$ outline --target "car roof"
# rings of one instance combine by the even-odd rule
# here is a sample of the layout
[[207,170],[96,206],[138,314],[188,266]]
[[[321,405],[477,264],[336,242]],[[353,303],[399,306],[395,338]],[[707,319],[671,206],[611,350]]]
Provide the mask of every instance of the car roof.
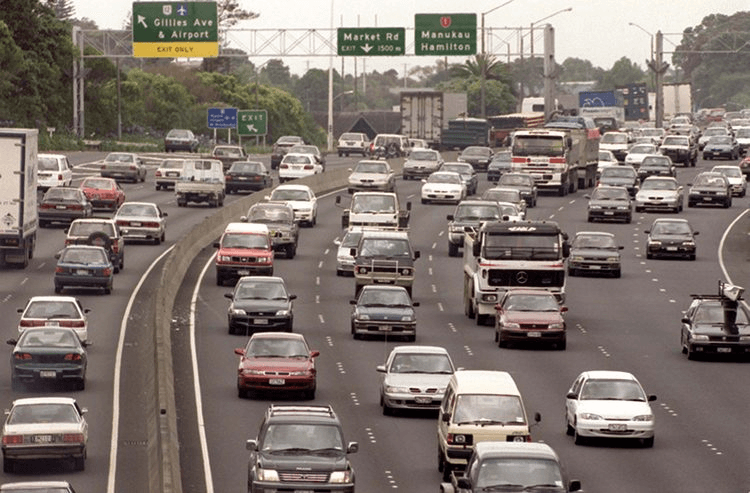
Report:
[[637,381],[634,375],[628,372],[621,371],[603,370],[592,370],[583,372],[582,375],[587,379],[625,379],[630,380]]
[[405,231],[396,230],[392,229],[386,230],[379,230],[362,230],[363,235],[362,238],[391,238],[404,239],[408,240],[408,233]]
[[251,335],[250,340],[257,339],[286,339],[305,340],[304,335],[299,333],[281,332],[256,332]]
[[413,353],[436,354],[449,354],[446,348],[438,346],[431,346],[417,345],[413,346],[407,345],[403,345],[401,346],[397,346],[392,349],[391,354],[398,353]]
[[273,191],[281,189],[284,190],[284,189],[289,190],[302,190],[311,191],[311,188],[309,186],[300,184],[282,184],[273,189],[275,190]]
[[70,488],[70,484],[66,481],[29,481],[27,482],[17,482],[0,485],[0,491],[9,491],[20,490],[37,489],[58,488]]
[[513,295],[517,294],[526,295],[539,295],[548,296],[554,297],[554,294],[550,291],[544,288],[540,288],[536,289],[532,288],[510,288],[505,291],[506,295]]
[[496,441],[483,441],[475,444],[475,453],[480,457],[491,457],[495,458],[504,457],[517,457],[547,459],[559,461],[558,455],[550,446],[545,443],[533,442],[518,442]]
[[224,233],[243,233],[266,234],[269,232],[267,224],[253,223],[233,222],[226,225]]
[[683,218],[666,218],[662,217],[664,218],[658,218],[654,219],[654,223],[661,222],[671,222],[688,223],[688,220]]
[[462,393],[475,394],[496,394],[500,392],[504,394],[509,393],[521,395],[515,382],[510,374],[502,371],[480,370],[459,370],[453,374],[452,379],[456,384]]
[[40,153],[36,156],[39,157],[49,157],[61,159],[64,159],[66,156],[62,154],[44,153]]
[[599,231],[580,231],[575,234],[575,236],[581,236],[586,235],[595,236],[593,235],[604,236],[612,237],[616,236],[612,233]]
[[77,223],[104,223],[115,224],[117,223],[113,220],[115,219],[105,218],[78,218],[80,219],[76,219],[70,224]]
[[101,246],[91,245],[68,245],[63,248],[63,250],[74,249],[81,249],[79,250],[92,249],[101,250],[105,252],[106,254],[106,250]]
[[654,175],[646,177],[643,181],[643,182],[650,181],[662,181],[667,180],[677,182],[677,179],[673,177],[669,176],[652,176]]
[[20,405],[50,404],[69,404],[73,405],[77,402],[75,399],[68,397],[51,397],[47,396],[45,397],[20,398],[13,401],[13,406]]
[[61,295],[53,296],[41,295],[39,296],[34,296],[29,299],[29,302],[34,301],[62,301],[69,302],[78,303],[77,297],[69,296],[59,296]]
[[284,279],[278,276],[243,276],[238,280],[238,284],[243,281],[249,282],[251,281],[255,282],[278,283],[285,283]]

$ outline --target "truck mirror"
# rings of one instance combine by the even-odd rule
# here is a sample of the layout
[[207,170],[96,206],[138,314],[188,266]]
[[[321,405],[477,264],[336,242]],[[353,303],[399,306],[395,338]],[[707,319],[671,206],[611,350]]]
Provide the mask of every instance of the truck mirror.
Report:
[[415,260],[420,258],[421,254],[419,250],[418,250],[414,252],[414,258]]
[[412,203],[410,201],[406,203],[406,210],[411,211],[412,207]]
[[472,488],[470,479],[465,477],[461,477],[459,478],[458,478],[456,483],[458,488],[461,489],[469,490]]
[[568,137],[567,136],[565,143],[567,148],[572,148],[572,138]]
[[341,197],[339,194],[335,199],[335,202],[338,206],[341,202]]
[[449,423],[451,418],[451,414],[447,412],[443,412],[441,416],[441,420],[444,422]]
[[481,244],[479,240],[477,240],[473,245],[472,249],[472,253],[474,257],[479,257],[481,253]]
[[563,257],[565,258],[569,257],[570,253],[570,245],[568,242],[564,242],[563,245]]

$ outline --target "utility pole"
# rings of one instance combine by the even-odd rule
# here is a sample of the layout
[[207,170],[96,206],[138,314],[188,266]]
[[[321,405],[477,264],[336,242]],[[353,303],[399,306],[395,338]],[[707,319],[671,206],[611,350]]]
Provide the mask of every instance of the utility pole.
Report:
[[656,110],[655,119],[655,125],[658,129],[663,127],[664,106],[663,91],[663,77],[669,66],[669,64],[663,61],[663,36],[661,31],[657,31],[655,42],[655,58],[648,64],[650,69],[655,73],[655,100]]
[[544,58],[543,62],[544,72],[544,97],[545,121],[549,121],[550,117],[557,109],[555,102],[556,98],[555,89],[555,80],[558,74],[555,59],[555,50],[554,29],[550,24],[546,24],[544,28]]

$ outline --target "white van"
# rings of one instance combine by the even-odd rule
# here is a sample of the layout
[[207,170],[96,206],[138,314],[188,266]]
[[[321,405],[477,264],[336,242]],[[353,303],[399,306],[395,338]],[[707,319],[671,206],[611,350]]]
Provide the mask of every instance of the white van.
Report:
[[[462,370],[454,373],[449,382],[441,405],[438,422],[438,468],[443,474],[444,480],[449,480],[451,471],[464,469],[472,453],[474,444],[485,441],[502,441],[527,442],[531,440],[529,423],[521,395],[510,373],[500,371]],[[541,421],[541,416],[536,412],[535,422]]]

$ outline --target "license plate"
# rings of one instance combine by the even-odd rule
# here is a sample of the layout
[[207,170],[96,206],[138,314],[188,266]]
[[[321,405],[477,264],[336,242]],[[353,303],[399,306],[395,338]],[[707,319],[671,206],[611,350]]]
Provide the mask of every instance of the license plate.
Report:
[[610,211],[606,211],[605,210],[604,215],[614,215],[614,212]]
[[532,331],[527,333],[528,337],[533,338],[538,338],[542,336],[541,332],[537,331]]
[[59,322],[57,321],[46,321],[44,325],[46,326],[44,327],[59,327]]
[[58,205],[57,204],[56,209],[63,210],[67,209],[67,206],[63,205]]
[[702,200],[705,201],[710,201],[713,199],[710,197],[702,197]]
[[238,180],[244,181],[249,179],[246,177],[238,177]]
[[277,378],[271,378],[273,379],[269,379],[269,385],[285,385],[285,379]]
[[130,226],[135,227],[141,227],[142,225],[142,223],[138,222],[132,222],[131,221]]
[[40,377],[43,378],[56,378],[56,371],[52,370],[40,370]]
[[666,250],[669,251],[676,251],[679,249],[676,247],[667,247]]
[[32,437],[32,441],[35,443],[52,443],[52,435],[36,435]]
[[265,325],[269,324],[269,320],[267,319],[254,319],[253,322],[254,325]]
[[623,424],[609,424],[607,428],[611,431],[626,431],[627,429],[627,425]]
[[718,152],[714,151],[716,152],[713,152],[714,157],[715,156],[718,156],[722,153]]
[[239,270],[238,269],[237,274],[241,276],[245,276],[250,274],[250,271],[248,270]]
[[83,269],[77,269],[76,271],[76,275],[85,276],[89,276],[90,274],[91,273],[87,270]]
[[173,172],[167,172],[166,175],[168,177],[175,177],[179,176],[179,173]]
[[725,347],[719,347],[718,349],[717,347],[717,352],[722,353],[729,353],[731,352],[731,348]]
[[415,400],[416,403],[421,404],[428,404],[432,403],[432,398],[430,397],[416,397]]
[[597,270],[601,269],[601,266],[596,265],[592,265],[588,267],[592,270]]
[[385,332],[389,332],[392,331],[392,327],[387,325],[383,325],[379,326],[379,331]]

